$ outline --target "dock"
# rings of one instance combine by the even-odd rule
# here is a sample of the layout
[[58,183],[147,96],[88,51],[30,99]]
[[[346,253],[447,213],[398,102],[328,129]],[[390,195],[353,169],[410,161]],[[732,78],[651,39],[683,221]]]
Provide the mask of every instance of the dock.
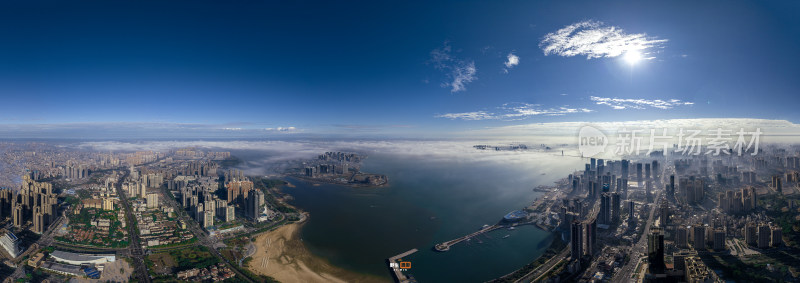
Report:
[[496,225],[489,226],[471,234],[463,236],[459,238],[435,245],[434,247],[435,251],[444,252],[449,250],[450,246],[479,235],[485,233],[501,228],[506,226],[495,224]]
[[393,268],[390,263],[397,263],[397,261],[412,254],[417,252],[419,250],[415,248],[400,254],[394,256],[387,259],[389,266],[390,270],[391,270],[395,280],[395,282],[401,283],[416,282],[409,279],[401,272],[399,268]]

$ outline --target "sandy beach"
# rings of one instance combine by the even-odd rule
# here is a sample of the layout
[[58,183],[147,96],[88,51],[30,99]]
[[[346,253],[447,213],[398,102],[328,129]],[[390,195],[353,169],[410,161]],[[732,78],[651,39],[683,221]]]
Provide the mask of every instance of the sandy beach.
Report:
[[257,249],[250,262],[248,268],[255,273],[269,276],[281,282],[287,283],[300,282],[391,282],[389,277],[384,278],[356,273],[333,266],[326,260],[312,255],[305,247],[298,235],[302,223],[285,225],[272,231],[259,235],[254,243]]

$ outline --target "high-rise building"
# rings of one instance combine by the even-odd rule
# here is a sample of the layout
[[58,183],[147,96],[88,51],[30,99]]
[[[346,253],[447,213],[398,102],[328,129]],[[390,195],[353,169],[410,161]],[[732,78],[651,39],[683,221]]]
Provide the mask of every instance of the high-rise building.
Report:
[[155,208],[155,209],[159,208],[159,204],[158,195],[157,193],[150,193],[146,195],[146,207],[149,208]]
[[771,229],[771,246],[775,247],[779,247],[783,244],[782,237],[782,231],[781,227],[777,226],[773,226]]
[[226,183],[227,195],[227,200],[229,204],[236,202],[242,203],[249,195],[249,193],[254,187],[252,181],[234,181]]
[[676,245],[680,248],[688,248],[688,231],[687,227],[682,226],[678,226],[676,232]]
[[41,234],[44,232],[45,228],[45,217],[40,208],[36,207],[34,210],[33,219],[33,231],[36,233]]
[[751,223],[746,224],[744,233],[745,235],[745,242],[749,245],[753,246],[757,246],[758,244],[758,235],[757,228],[756,224],[751,222]]
[[17,204],[13,206],[12,215],[12,222],[14,226],[18,228],[22,227],[23,223],[23,208],[21,205]]
[[601,195],[601,201],[600,210],[598,216],[598,222],[601,224],[605,224],[607,225],[611,223],[611,196],[607,193],[605,193]]
[[202,224],[204,228],[207,227],[213,226],[214,224],[214,212],[210,210],[208,211],[204,211],[203,214],[203,220]]
[[625,159],[621,160],[621,178],[624,179],[628,179],[629,177],[629,164],[630,164],[628,160],[623,160]]
[[260,190],[252,190],[249,195],[246,201],[245,208],[245,216],[250,219],[257,220],[260,214],[260,210],[264,203],[264,193]]
[[230,222],[234,220],[235,218],[235,207],[233,206],[228,206],[226,209],[225,217],[224,218],[226,222]]
[[660,228],[654,227],[651,232],[648,236],[648,260],[649,264],[648,266],[648,270],[650,274],[661,274],[665,273],[664,252],[664,237]]
[[635,202],[631,200],[629,200],[628,203],[628,222],[630,222],[634,221],[635,217]]
[[571,257],[574,261],[574,259],[580,259],[583,254],[583,234],[584,236],[583,228],[583,224],[578,221],[573,221],[571,224],[571,239],[570,243],[571,247]]
[[782,193],[782,186],[781,179],[782,179],[780,175],[775,175],[773,176],[772,177],[772,186],[778,193]]
[[662,199],[662,200],[659,205],[659,210],[660,212],[662,225],[666,225],[669,224],[669,219],[670,215],[669,210],[669,205],[666,199]]
[[714,230],[713,239],[713,247],[714,251],[718,252],[724,250],[725,248],[725,232],[722,228],[718,228]]
[[771,234],[771,229],[769,225],[765,224],[762,224],[758,226],[758,248],[767,248],[770,246]]
[[636,163],[636,167],[637,181],[640,185],[641,187],[642,180],[643,182],[642,169],[642,163]]
[[693,226],[692,237],[693,235],[693,248],[696,250],[704,250],[705,248],[705,232],[706,234],[705,227],[702,225],[697,224]]
[[621,204],[620,195],[617,193],[612,193],[611,196],[611,201],[612,211],[611,220],[613,224],[619,223],[620,219],[621,211]]
[[583,242],[584,244],[584,251],[583,249],[584,254],[591,257],[593,253],[596,240],[596,227],[597,219],[593,218],[583,222],[584,227],[583,228],[585,234]]

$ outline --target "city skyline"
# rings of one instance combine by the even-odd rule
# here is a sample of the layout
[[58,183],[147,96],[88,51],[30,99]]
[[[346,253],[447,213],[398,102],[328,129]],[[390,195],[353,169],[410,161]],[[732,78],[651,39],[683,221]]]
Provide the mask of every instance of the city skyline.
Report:
[[580,4],[511,2],[500,6],[489,3],[403,3],[390,6],[373,3],[326,4],[314,3],[245,3],[222,5],[211,2],[131,5],[120,3],[59,3],[60,10],[40,9],[39,3],[3,3],[0,35],[9,40],[0,49],[0,90],[6,102],[0,108],[0,135],[4,138],[117,138],[290,137],[373,137],[434,138],[468,137],[476,130],[491,131],[542,123],[595,122],[719,118],[753,118],[798,123],[800,119],[789,102],[798,90],[798,58],[792,55],[799,45],[795,2],[694,4],[689,8],[670,4],[584,3]]

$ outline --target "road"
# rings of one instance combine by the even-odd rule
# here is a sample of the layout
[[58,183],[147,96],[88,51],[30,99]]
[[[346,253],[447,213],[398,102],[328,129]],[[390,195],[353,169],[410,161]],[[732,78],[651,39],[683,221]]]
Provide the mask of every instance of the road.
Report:
[[[647,236],[653,223],[654,213],[657,206],[655,203],[650,204],[651,207],[648,219],[643,230],[643,232],[636,244],[630,248],[628,254],[630,258],[629,262],[618,272],[613,276],[611,282],[629,282],[633,271],[635,271],[636,265],[638,264],[640,256],[646,254],[647,244]],[[658,200],[662,192],[660,190],[655,196],[654,200]]]
[[143,251],[137,228],[134,221],[135,219],[128,201],[127,193],[122,188],[122,184],[130,173],[127,169],[122,169],[125,174],[119,178],[115,187],[120,198],[120,203],[125,211],[129,240],[130,238],[128,251],[133,263],[134,271],[134,276],[137,276],[139,282],[150,282],[150,278],[145,264],[144,263],[144,251]]

